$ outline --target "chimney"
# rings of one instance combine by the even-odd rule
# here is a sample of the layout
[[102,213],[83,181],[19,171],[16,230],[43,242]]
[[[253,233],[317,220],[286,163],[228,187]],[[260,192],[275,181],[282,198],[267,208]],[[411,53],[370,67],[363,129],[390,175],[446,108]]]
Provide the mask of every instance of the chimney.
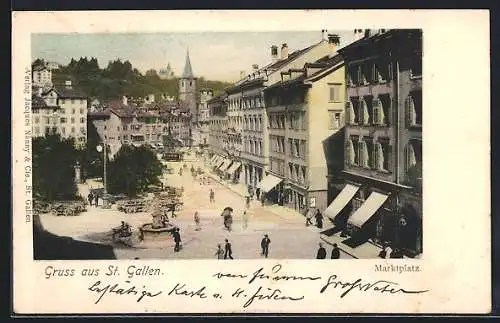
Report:
[[281,49],[281,59],[287,59],[288,57],[288,47],[286,43],[283,43]]
[[327,35],[327,30],[325,29],[324,28],[321,32],[321,37],[322,41],[326,41],[328,40]]
[[71,80],[67,80],[66,82],[65,80],[65,86],[67,89],[71,89],[72,88],[72,84]]
[[258,64],[253,64],[252,67],[253,71],[258,71],[259,67]]
[[246,75],[245,71],[240,71],[240,79],[246,78],[245,77],[245,73]]
[[123,96],[122,99],[122,104],[124,105],[128,105],[128,100],[126,96]]
[[328,34],[328,41],[331,51],[330,49],[331,54],[337,53],[336,52],[337,48],[340,44],[340,39],[339,35],[335,34]]
[[278,59],[278,47],[274,45],[272,46],[271,47],[271,55],[272,61],[273,63],[277,61]]

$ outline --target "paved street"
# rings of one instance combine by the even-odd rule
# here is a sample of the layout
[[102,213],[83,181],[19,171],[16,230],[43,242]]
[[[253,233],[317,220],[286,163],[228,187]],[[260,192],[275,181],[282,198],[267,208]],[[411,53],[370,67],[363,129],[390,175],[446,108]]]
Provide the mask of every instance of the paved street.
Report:
[[[314,258],[320,241],[318,229],[312,226],[306,227],[304,217],[292,211],[276,206],[261,206],[259,202],[253,201],[248,212],[248,228],[243,227],[242,215],[244,208],[244,198],[239,194],[213,179],[209,185],[200,185],[200,181],[193,179],[189,170],[184,172],[183,176],[179,176],[176,171],[184,164],[180,162],[168,162],[169,166],[175,167],[176,172],[164,176],[167,185],[184,187],[183,209],[171,221],[180,227],[183,249],[177,253],[173,251],[173,242],[171,238],[162,243],[135,243],[133,248],[122,245],[115,245],[115,253],[118,259],[175,258],[181,259],[200,258],[216,258],[215,253],[217,244],[224,244],[224,239],[229,239],[233,248],[233,258],[238,259],[260,258],[260,241],[265,233],[271,238],[270,258],[307,259]],[[151,222],[150,213],[125,214],[113,208],[108,210],[94,207],[90,207],[87,212],[75,217],[58,217],[50,215],[40,216],[45,229],[54,234],[68,236],[78,240],[112,244],[110,231],[112,227],[118,226],[122,220],[127,222],[135,229],[145,223]],[[225,206],[230,206],[234,209],[233,218],[233,229],[230,233],[224,229],[221,213]],[[196,232],[193,216],[195,211],[199,211],[202,230]],[[192,166],[203,168],[203,162],[187,161],[188,169]],[[211,187],[215,193],[215,203],[209,203],[209,193]],[[81,185],[80,192],[84,197],[89,185]],[[326,245],[328,257],[332,247]],[[342,254],[342,258],[351,258],[347,254]]]

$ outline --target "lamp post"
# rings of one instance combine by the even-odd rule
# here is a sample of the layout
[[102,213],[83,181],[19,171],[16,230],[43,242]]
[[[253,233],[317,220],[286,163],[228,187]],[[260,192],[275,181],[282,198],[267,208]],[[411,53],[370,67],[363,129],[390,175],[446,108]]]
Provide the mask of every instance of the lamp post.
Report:
[[[104,159],[103,162],[103,185],[104,195],[107,194],[107,147],[106,140],[103,145],[99,144],[96,148],[98,152],[103,152]],[[103,207],[105,208],[108,206],[107,199],[103,196],[102,201],[103,199]]]

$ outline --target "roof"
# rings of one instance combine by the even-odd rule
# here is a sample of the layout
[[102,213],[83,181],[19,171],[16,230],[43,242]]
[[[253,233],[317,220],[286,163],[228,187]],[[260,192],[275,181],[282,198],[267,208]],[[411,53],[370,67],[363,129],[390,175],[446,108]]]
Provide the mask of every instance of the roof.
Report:
[[280,81],[272,85],[267,87],[264,91],[268,91],[273,90],[278,88],[296,86],[302,84],[306,77],[305,78],[305,74],[302,74],[302,75],[294,79],[284,81]]
[[32,108],[48,108],[48,106],[45,101],[41,97],[34,95],[32,95]]
[[45,95],[51,92],[51,91],[55,91],[60,98],[75,98],[88,99],[87,95],[81,91],[77,90],[73,88],[69,88],[65,86],[55,86],[43,92],[42,95]]
[[194,76],[191,65],[189,54],[189,50],[187,50],[186,59],[183,74],[182,73],[182,78],[194,78]]

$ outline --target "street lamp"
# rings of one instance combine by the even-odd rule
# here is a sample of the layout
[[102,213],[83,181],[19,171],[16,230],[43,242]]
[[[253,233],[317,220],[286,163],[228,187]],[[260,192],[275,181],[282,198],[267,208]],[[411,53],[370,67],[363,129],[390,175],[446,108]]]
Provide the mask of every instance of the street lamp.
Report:
[[[103,177],[104,195],[107,194],[107,148],[106,150],[107,146],[104,142],[104,144],[98,144],[96,148],[99,153],[103,152],[104,159],[103,164]],[[107,199],[103,196],[102,201],[103,199],[103,207],[106,208],[107,206]]]

